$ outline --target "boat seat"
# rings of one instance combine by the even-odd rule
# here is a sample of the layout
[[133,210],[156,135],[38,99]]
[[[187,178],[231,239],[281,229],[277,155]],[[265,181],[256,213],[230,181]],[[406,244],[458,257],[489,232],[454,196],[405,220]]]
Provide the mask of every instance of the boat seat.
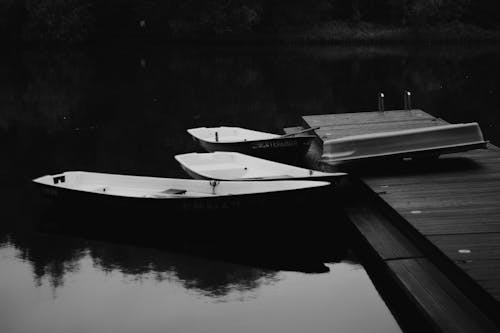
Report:
[[207,176],[217,178],[238,178],[248,172],[247,168],[233,163],[220,163],[211,165],[210,164],[201,166],[196,171]]
[[160,192],[160,193],[165,194],[184,194],[188,191],[184,189],[180,189],[170,188],[165,190]]
[[200,173],[202,173],[207,176],[215,178],[238,178],[247,173],[247,170],[243,168],[226,168],[224,169],[210,169],[200,170]]
[[180,189],[171,188],[158,192],[144,195],[145,198],[168,198],[174,195],[182,195],[187,193],[187,190],[183,189]]

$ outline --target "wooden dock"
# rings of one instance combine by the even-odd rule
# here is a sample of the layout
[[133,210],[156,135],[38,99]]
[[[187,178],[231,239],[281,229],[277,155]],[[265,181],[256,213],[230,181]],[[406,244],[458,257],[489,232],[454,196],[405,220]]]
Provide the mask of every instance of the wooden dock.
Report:
[[[488,149],[445,155],[436,160],[408,161],[336,165],[323,165],[323,169],[347,171],[351,176],[346,190],[345,211],[354,230],[373,260],[373,266],[391,279],[390,286],[397,286],[406,300],[433,330],[443,332],[500,332],[500,149],[489,144]],[[307,127],[322,126],[315,134],[322,140],[352,135],[442,125],[447,123],[420,110],[402,111],[370,112],[308,116],[302,118]]]

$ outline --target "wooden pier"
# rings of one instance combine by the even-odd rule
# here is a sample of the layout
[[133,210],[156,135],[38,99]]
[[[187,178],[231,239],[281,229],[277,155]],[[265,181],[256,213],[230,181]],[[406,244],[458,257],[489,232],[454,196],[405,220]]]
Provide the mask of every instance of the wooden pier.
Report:
[[[487,149],[445,155],[433,160],[410,161],[370,162],[361,164],[323,165],[322,169],[348,171],[351,176],[348,183],[344,208],[349,221],[364,247],[371,257],[370,265],[391,279],[384,283],[398,289],[415,313],[435,331],[444,332],[496,332],[500,330],[500,149],[490,144]],[[304,116],[303,121],[307,127],[322,126],[315,132],[322,141],[345,136],[447,124],[444,120],[436,118],[420,110],[369,112]]]

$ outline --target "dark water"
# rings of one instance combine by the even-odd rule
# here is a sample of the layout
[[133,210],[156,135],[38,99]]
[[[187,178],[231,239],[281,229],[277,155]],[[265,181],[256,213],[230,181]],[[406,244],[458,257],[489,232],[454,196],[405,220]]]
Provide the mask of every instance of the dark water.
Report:
[[[165,47],[50,51],[40,50],[10,50],[0,55],[0,183],[2,218],[0,224],[0,322],[2,332],[295,332],[399,332],[399,327],[361,266],[350,259],[349,252],[332,246],[331,260],[320,258],[330,270],[325,273],[309,274],[285,270],[278,262],[274,265],[215,257],[151,248],[147,241],[101,237],[98,230],[78,234],[56,233],[38,228],[44,206],[30,182],[35,177],[67,170],[81,170],[167,177],[186,177],[173,159],[174,154],[200,150],[184,131],[189,127],[232,125],[279,133],[283,127],[297,125],[300,115],[374,110],[377,105],[377,92],[384,91],[386,109],[402,108],[402,91],[412,90],[412,105],[451,122],[479,121],[487,140],[500,144],[498,102],[499,96],[499,49],[491,46],[457,47],[446,46],[439,48],[281,48]],[[250,230],[257,235],[249,247],[259,248],[259,230]],[[328,222],[336,219],[335,212],[329,211]],[[331,244],[338,243],[339,235],[332,234]],[[283,241],[276,239],[276,248],[284,247]],[[190,235],[165,235],[169,237],[189,238]],[[69,215],[65,221],[70,225],[75,220]]]

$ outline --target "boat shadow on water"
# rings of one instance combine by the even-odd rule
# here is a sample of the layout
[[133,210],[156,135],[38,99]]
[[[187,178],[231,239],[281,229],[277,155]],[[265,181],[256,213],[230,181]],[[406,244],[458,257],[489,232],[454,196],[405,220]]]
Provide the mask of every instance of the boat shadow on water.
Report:
[[[319,193],[306,195],[291,200],[274,198],[251,207],[203,209],[192,209],[170,212],[157,205],[131,203],[126,201],[77,201],[73,200],[51,202],[47,204],[38,227],[39,231],[80,237],[88,239],[171,251],[214,259],[272,269],[290,270],[314,273],[326,272],[329,268],[323,263],[340,261],[346,257],[348,246],[343,228],[345,224],[343,218],[335,208],[335,192],[329,188]],[[329,207],[327,219],[322,218],[319,213],[325,206]]]

